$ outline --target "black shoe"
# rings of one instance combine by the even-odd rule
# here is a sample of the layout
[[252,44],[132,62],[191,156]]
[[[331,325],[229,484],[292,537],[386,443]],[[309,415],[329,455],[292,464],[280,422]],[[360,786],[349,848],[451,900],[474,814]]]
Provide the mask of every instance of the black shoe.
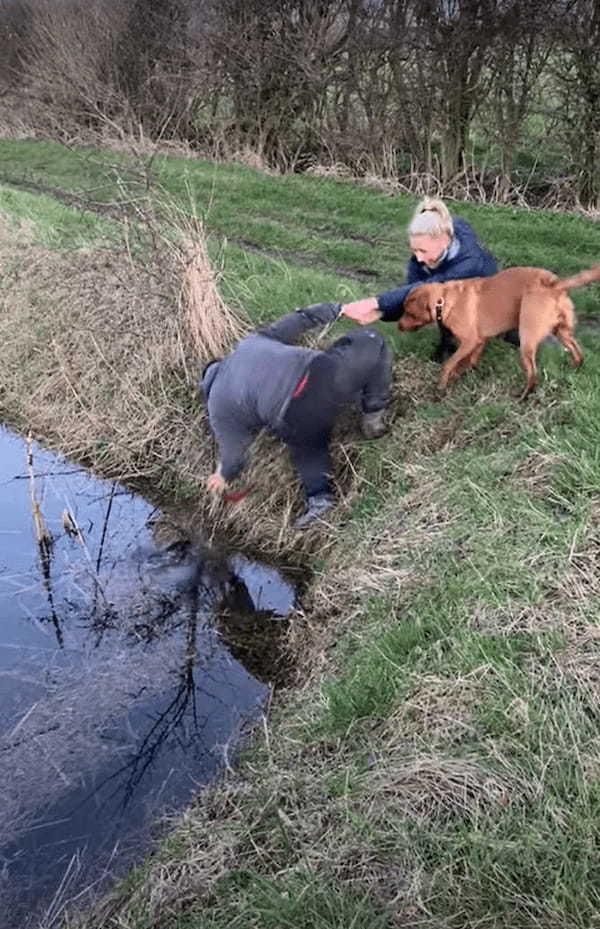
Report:
[[520,339],[518,330],[510,330],[503,334],[502,339],[506,342],[516,347],[520,347]]
[[361,430],[364,437],[368,439],[374,439],[383,436],[388,430],[385,420],[385,412],[383,409],[371,412],[363,413],[361,421]]
[[307,510],[293,524],[293,528],[298,529],[303,529],[308,527],[318,520],[330,509],[335,505],[335,499],[331,494],[323,493],[309,497],[307,501]]
[[437,363],[442,363],[452,355],[456,349],[457,345],[455,344],[449,344],[446,342],[437,345],[430,357],[430,360]]

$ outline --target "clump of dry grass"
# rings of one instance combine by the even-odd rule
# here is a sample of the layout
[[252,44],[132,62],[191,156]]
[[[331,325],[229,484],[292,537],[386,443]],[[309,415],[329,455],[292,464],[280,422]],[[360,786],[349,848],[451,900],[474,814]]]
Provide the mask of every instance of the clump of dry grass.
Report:
[[351,167],[339,162],[327,165],[318,163],[308,167],[306,173],[322,178],[346,179],[355,179]]
[[218,154],[219,160],[241,164],[252,169],[268,175],[276,175],[281,173],[279,170],[271,166],[262,152],[247,146],[227,152],[227,151]]
[[183,314],[194,352],[199,359],[208,360],[221,357],[227,353],[232,347],[250,328],[246,321],[242,321],[239,314],[234,313],[221,297],[218,287],[218,280],[209,257],[203,228],[200,224],[194,237],[186,237],[181,245],[181,260],[183,264],[181,301],[183,305]]
[[523,800],[525,785],[519,782],[512,774],[493,772],[479,761],[463,758],[453,758],[429,753],[421,756],[388,758],[381,766],[376,766],[369,778],[369,798],[363,798],[369,809],[369,821],[376,822],[378,812],[387,818],[396,816],[421,821],[443,821],[453,818],[475,823],[479,816],[495,808],[506,808],[514,797]]
[[208,243],[209,237],[202,219],[198,216],[192,194],[189,190],[185,208],[164,194],[157,202],[152,200],[136,209],[143,224],[144,244],[151,243],[153,257],[167,263],[168,272],[174,277],[174,288],[178,290],[178,305],[183,329],[192,355],[201,363],[225,355],[252,329],[250,321],[239,308],[233,309],[222,298],[219,288],[222,272],[222,261],[211,259]]
[[406,697],[390,715],[384,726],[385,738],[388,746],[394,746],[396,750],[410,746],[428,747],[445,746],[462,740],[473,731],[473,719],[482,688],[481,683],[488,671],[484,664],[476,673],[468,676],[451,678],[432,674],[414,674]]

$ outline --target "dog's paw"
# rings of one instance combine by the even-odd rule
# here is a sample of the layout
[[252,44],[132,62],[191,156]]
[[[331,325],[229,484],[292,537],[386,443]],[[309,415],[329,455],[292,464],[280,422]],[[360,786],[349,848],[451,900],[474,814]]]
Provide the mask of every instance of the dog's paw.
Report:
[[522,403],[526,401],[535,390],[537,385],[536,383],[531,385],[527,385],[519,394],[515,395],[515,399],[516,399],[518,403]]

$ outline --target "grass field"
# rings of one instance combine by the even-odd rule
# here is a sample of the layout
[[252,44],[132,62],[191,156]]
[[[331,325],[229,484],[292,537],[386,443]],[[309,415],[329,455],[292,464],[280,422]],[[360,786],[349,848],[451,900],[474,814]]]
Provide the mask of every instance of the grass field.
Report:
[[[540,390],[524,405],[514,401],[522,378],[517,353],[503,343],[489,346],[478,371],[462,380],[440,401],[433,390],[438,369],[429,359],[434,331],[404,336],[383,325],[397,352],[393,432],[376,444],[341,438],[338,451],[343,502],[329,527],[298,543],[286,533],[263,539],[269,551],[304,562],[313,575],[302,613],[292,625],[289,647],[298,671],[294,688],[276,695],[269,717],[237,770],[197,800],[149,860],[90,913],[68,918],[69,927],[129,929],[405,929],[559,929],[600,927],[600,418],[598,330],[591,324],[578,332],[587,358],[581,371],[573,372],[559,349],[542,348]],[[0,275],[5,361],[0,379],[2,417],[22,428],[31,423],[53,443],[64,441],[56,408],[85,411],[85,442],[74,426],[72,453],[118,471],[119,461],[150,461],[144,477],[151,483],[166,467],[154,445],[114,452],[124,440],[100,405],[120,404],[124,370],[143,331],[117,327],[119,312],[128,321],[124,285],[96,298],[104,276],[119,278],[118,221],[59,203],[59,191],[107,204],[124,199],[103,163],[117,161],[115,153],[78,153],[45,143],[0,142],[0,210],[5,217]],[[152,167],[164,191],[201,214],[213,236],[212,252],[223,264],[222,293],[256,322],[312,301],[370,295],[401,280],[407,253],[403,230],[414,201],[342,182],[297,176],[272,178],[242,167],[161,158]],[[600,261],[600,227],[583,217],[456,204],[453,210],[473,222],[485,242],[504,264],[536,264],[567,274]],[[39,409],[40,388],[58,360],[83,349],[84,342],[61,342],[73,319],[86,332],[93,303],[99,340],[103,313],[112,307],[110,341],[131,346],[95,369],[98,407],[70,407],[72,392],[57,382],[50,402]],[[150,420],[160,400],[175,425],[167,437],[173,458],[209,454],[196,429],[197,410],[185,372],[157,367],[157,379],[135,383],[138,417]],[[197,503],[202,492],[175,460],[161,489]],[[598,286],[574,294],[581,316],[598,318]],[[70,386],[84,398],[90,389],[83,364],[69,364]],[[146,312],[156,314],[155,340],[169,320],[159,296]],[[270,503],[270,527],[277,525],[279,497]]]

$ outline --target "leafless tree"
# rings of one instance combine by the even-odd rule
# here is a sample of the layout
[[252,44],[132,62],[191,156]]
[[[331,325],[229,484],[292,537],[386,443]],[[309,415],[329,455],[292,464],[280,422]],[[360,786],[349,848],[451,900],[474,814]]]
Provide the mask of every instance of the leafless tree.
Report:
[[114,83],[110,69],[121,24],[118,10],[110,0],[97,0],[85,6],[76,0],[23,0],[26,27],[18,35],[13,54],[18,67],[18,82],[12,81],[13,92],[19,95],[22,110],[38,130],[59,136],[86,127],[95,127],[103,114],[110,111],[114,95]]
[[329,2],[301,2],[266,0],[215,0],[209,9],[210,23],[206,35],[218,81],[229,102],[229,126],[239,143],[252,146],[271,159],[286,162],[304,147],[311,149],[321,114],[327,105],[327,97],[338,57],[345,43],[347,32],[344,0]]
[[487,108],[484,113],[483,136],[499,150],[500,169],[496,180],[499,199],[505,201],[510,198],[515,182],[513,174],[516,154],[525,132],[526,122],[538,100],[538,90],[552,51],[552,39],[548,23],[558,4],[542,0],[531,0],[526,5],[519,0],[509,0],[500,11],[496,39],[489,56],[490,91]]
[[449,192],[467,176],[476,176],[479,190],[492,188],[503,201],[512,199],[522,151],[530,154],[551,125],[554,129],[553,172],[572,177],[573,197],[588,206],[599,205],[600,79],[597,50],[600,44],[600,4],[594,0],[289,0],[0,0],[0,122],[10,103],[40,133],[72,137],[85,132],[183,141],[204,152],[224,157],[246,147],[279,168],[303,167],[313,162],[343,163],[356,173],[375,172]]
[[130,0],[124,3],[124,23],[114,53],[113,69],[118,96],[126,101],[134,119],[150,137],[186,137],[190,131],[190,96],[188,90],[193,72],[188,52],[188,24],[190,16],[190,0]]
[[600,208],[600,60],[598,50],[600,46],[600,4],[594,0],[573,0],[561,5],[560,16],[555,21],[555,38],[557,50],[552,62],[554,76],[558,86],[560,121],[569,149],[576,176],[576,194],[585,207]]
[[20,57],[21,51],[26,41],[30,26],[31,12],[29,5],[23,0],[0,0],[0,92],[5,91],[19,80],[22,62]]

